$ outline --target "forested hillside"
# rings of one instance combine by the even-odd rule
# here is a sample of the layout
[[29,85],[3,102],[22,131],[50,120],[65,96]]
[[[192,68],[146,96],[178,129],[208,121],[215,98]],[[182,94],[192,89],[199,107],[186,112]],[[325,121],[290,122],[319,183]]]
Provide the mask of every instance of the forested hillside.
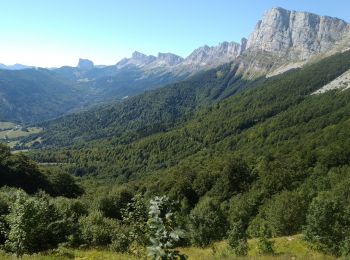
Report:
[[0,70],[0,121],[22,122],[31,123],[54,118],[67,112],[80,104],[79,98],[84,98],[87,92],[83,89],[79,90],[79,96],[76,93],[78,90],[71,86],[68,81],[61,78],[55,73],[46,69],[28,69],[24,70],[13,71],[5,70]]
[[82,195],[83,191],[75,182],[74,178],[66,173],[62,173],[55,171],[48,171],[40,169],[38,165],[23,154],[11,154],[10,149],[0,143],[0,187],[6,186],[11,187],[20,188],[30,194],[32,194],[40,191],[44,191],[53,196],[64,196],[73,198]]
[[[145,256],[147,250],[152,257],[163,254],[186,257],[173,247],[194,245],[200,247],[212,246],[215,254],[214,242],[227,239],[229,254],[239,256],[246,255],[249,250],[248,239],[256,239],[258,254],[274,254],[276,249],[271,238],[301,234],[308,246],[326,254],[349,256],[349,235],[350,226],[348,186],[350,181],[350,120],[350,90],[336,90],[317,95],[311,94],[350,68],[350,51],[327,58],[318,63],[271,78],[247,82],[234,77],[234,69],[229,65],[210,71],[188,81],[147,93],[116,105],[60,119],[47,126],[46,139],[52,128],[56,140],[63,140],[68,147],[53,147],[55,141],[47,142],[52,147],[30,152],[30,157],[41,163],[41,168],[22,154],[14,155],[5,147],[1,147],[0,168],[3,176],[1,185],[23,189],[34,196],[29,196],[25,192],[6,187],[0,188],[0,245],[3,250],[21,255],[62,247],[102,247],[137,258]],[[141,134],[137,132],[146,121],[147,128],[153,122],[163,127]],[[85,194],[69,174],[78,175]],[[49,253],[61,257],[64,253],[60,249]],[[103,134],[97,136],[93,130],[96,125]],[[56,196],[80,197],[76,199],[65,199]],[[90,124],[83,135],[76,134]],[[182,90],[189,98],[182,101]],[[143,109],[138,111],[134,106],[140,104]],[[92,116],[89,124],[82,123]],[[104,120],[95,125],[98,117]],[[74,124],[73,118],[82,118]],[[108,121],[108,114],[115,120]],[[123,118],[132,119],[129,124]],[[161,107],[165,113],[158,112]]]
[[[99,209],[80,222],[83,228],[88,223],[97,227],[108,226],[109,219],[117,220],[124,227],[134,228],[133,224],[121,210],[125,206],[128,212],[146,212],[145,203],[155,195],[165,195],[172,201],[177,201],[178,222],[188,235],[180,242],[204,247],[215,241],[227,238],[230,246],[236,255],[247,254],[247,238],[257,238],[261,252],[273,253],[273,245],[269,238],[303,233],[303,237],[318,250],[333,255],[349,255],[348,236],[350,218],[348,214],[348,183],[350,179],[350,134],[348,130],[350,126],[350,90],[336,90],[318,95],[311,94],[350,68],[350,51],[327,58],[318,63],[271,78],[257,81],[248,88],[244,89],[232,96],[217,102],[193,108],[191,117],[179,116],[176,124],[154,134],[149,133],[143,137],[125,139],[125,135],[113,135],[88,142],[83,146],[79,142],[67,148],[54,148],[32,152],[31,156],[37,161],[58,164],[50,166],[81,177],[88,194],[85,199],[94,201],[92,209]],[[95,243],[107,244],[111,242],[116,251],[131,250],[132,246],[119,237],[110,237]],[[144,223],[149,217],[141,214],[143,220],[139,219],[137,223]],[[204,75],[212,75],[217,81],[217,70]],[[104,219],[108,222],[93,222],[93,219]],[[151,93],[136,97],[140,100]],[[123,231],[126,237],[130,235],[129,231]],[[99,234],[90,233],[91,239]],[[170,87],[161,91],[171,91]],[[186,87],[186,82],[179,85]]]
[[156,74],[146,75],[143,71],[136,67],[131,67],[117,70],[116,66],[111,66],[100,68],[93,68],[89,70],[66,66],[58,69],[50,69],[37,68],[18,70],[0,70],[0,121],[6,121],[30,124],[34,124],[59,117],[75,111],[79,111],[96,105],[118,100],[144,92],[145,90],[159,87],[165,84],[179,80],[185,76],[176,76],[169,74]]
[[87,141],[109,137],[117,137],[119,143],[127,143],[140,138],[171,129],[175,125],[193,117],[195,111],[208,105],[226,98],[234,94],[243,88],[247,88],[257,83],[259,80],[251,81],[247,81],[236,75],[237,67],[233,64],[226,64],[215,69],[196,75],[189,80],[177,83],[133,97],[121,102],[90,110],[86,112],[74,114],[42,124],[45,129],[45,133],[41,136],[43,140],[42,146],[64,146],[74,144],[81,144]]
[[[176,99],[179,90],[190,91],[196,91],[201,94],[206,93],[205,85],[201,89],[186,82],[179,84],[178,88],[168,87],[136,97],[139,102],[143,102],[142,110],[138,110],[132,100],[125,102],[121,105],[116,105],[116,114],[112,107],[107,110],[96,110],[102,120],[98,121],[94,109],[90,112],[72,116],[53,123],[52,132],[49,126],[47,133],[48,138],[59,138],[57,143],[74,144],[74,137],[86,135],[98,140],[85,144],[83,149],[76,142],[77,148],[45,150],[36,155],[36,159],[48,162],[65,162],[72,173],[83,175],[87,173],[93,173],[99,176],[111,175],[116,176],[143,173],[174,165],[183,159],[200,151],[220,150],[235,151],[247,150],[252,145],[257,145],[250,150],[257,152],[263,147],[262,155],[268,150],[268,146],[264,146],[266,142],[281,142],[285,140],[276,131],[290,131],[289,127],[295,127],[293,136],[285,133],[287,140],[301,136],[309,131],[320,130],[329,125],[335,120],[341,120],[338,115],[334,118],[325,112],[340,114],[342,108],[345,112],[344,104],[347,92],[331,92],[320,96],[310,94],[348,69],[349,63],[347,59],[349,53],[344,53],[333,57],[314,65],[265,80],[258,81],[251,87],[229,98],[215,104],[196,108],[196,100],[192,99],[186,100]],[[303,126],[311,122],[322,122],[322,127],[316,126],[311,130]],[[217,80],[216,72],[212,71],[207,74],[206,81]],[[242,84],[242,80],[238,80],[226,89],[234,89]],[[269,132],[265,129],[270,121],[275,123],[279,127],[272,128]],[[186,117],[187,113],[179,114],[177,109],[187,112],[192,110],[192,116]],[[242,135],[247,135],[248,131],[252,133],[250,139],[255,141],[251,143]],[[157,109],[158,103],[168,110],[161,113]],[[145,132],[141,135],[136,135],[143,127],[150,132]],[[130,123],[123,123],[123,118],[131,119]],[[204,96],[203,100],[214,100]],[[329,95],[335,95],[337,98],[330,98]],[[152,103],[149,96],[155,99]],[[227,70],[228,76],[232,70]],[[126,110],[117,110],[121,107]],[[173,125],[176,118],[177,124]],[[308,109],[312,111],[302,111]]]

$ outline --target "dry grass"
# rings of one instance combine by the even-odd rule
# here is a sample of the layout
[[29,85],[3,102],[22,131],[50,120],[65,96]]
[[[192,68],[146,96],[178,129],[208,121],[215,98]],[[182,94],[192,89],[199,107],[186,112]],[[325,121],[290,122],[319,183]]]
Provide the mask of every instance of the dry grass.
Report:
[[[184,248],[180,248],[181,252],[187,255],[189,259],[198,260],[240,259],[243,260],[270,260],[301,259],[310,260],[314,259],[329,260],[337,259],[334,257],[325,255],[312,249],[302,240],[300,235],[295,235],[297,236],[283,237],[274,239],[275,243],[274,245],[275,255],[259,255],[257,248],[257,240],[253,239],[249,241],[249,255],[246,257],[235,257],[229,249],[228,250],[227,242],[223,241],[206,248],[190,247]],[[28,256],[24,256],[22,260],[49,260],[53,259],[62,260],[68,259],[89,260],[119,260],[136,259],[129,255],[125,254],[120,254],[109,251],[105,249],[90,249],[86,250],[70,249],[65,249],[63,248],[46,254],[39,254]],[[6,255],[0,253],[0,258],[5,260],[16,259],[14,256]]]

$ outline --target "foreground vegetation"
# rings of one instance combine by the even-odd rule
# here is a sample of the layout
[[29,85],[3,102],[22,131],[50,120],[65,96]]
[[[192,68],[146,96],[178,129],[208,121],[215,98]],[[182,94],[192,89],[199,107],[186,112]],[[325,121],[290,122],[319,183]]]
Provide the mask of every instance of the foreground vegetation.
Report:
[[[323,254],[312,249],[310,247],[307,243],[302,240],[301,236],[291,236],[287,237],[282,237],[274,239],[275,255],[261,255],[258,253],[256,240],[249,240],[249,251],[248,256],[242,257],[236,257],[229,248],[227,242],[215,242],[212,246],[204,248],[194,247],[188,247],[179,249],[186,254],[189,259],[199,260],[204,259],[243,259],[241,260],[250,259],[277,259],[316,259],[331,260],[336,258],[334,257]],[[98,249],[88,249],[90,250],[79,249],[59,248],[59,249],[51,251],[45,253],[41,253],[29,256],[25,254],[22,259],[83,259],[118,259],[122,260],[127,259],[137,259],[127,254],[117,253],[102,248]],[[12,259],[12,257],[5,253],[0,254],[1,259]]]

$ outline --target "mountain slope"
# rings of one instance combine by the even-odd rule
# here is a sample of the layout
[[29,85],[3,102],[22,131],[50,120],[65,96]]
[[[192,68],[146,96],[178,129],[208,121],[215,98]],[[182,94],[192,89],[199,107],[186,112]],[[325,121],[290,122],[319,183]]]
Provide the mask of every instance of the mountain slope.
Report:
[[[128,142],[152,134],[164,131],[184,120],[193,116],[193,114],[199,107],[204,106],[228,97],[234,94],[243,88],[256,84],[256,81],[249,82],[242,79],[236,75],[237,67],[232,64],[227,64],[204,73],[199,74],[186,81],[173,84],[156,90],[150,91],[138,96],[132,97],[120,102],[93,109],[82,113],[78,113],[49,122],[42,125],[45,129],[45,133],[41,136],[43,145],[56,145],[61,146],[113,136],[119,136],[120,142]],[[65,131],[65,135],[61,134]]]
[[[126,143],[121,142],[119,134],[85,144],[85,148],[81,147],[58,150],[44,150],[35,156],[37,160],[48,162],[64,162],[70,172],[80,175],[91,173],[102,176],[118,176],[119,180],[128,177],[152,172],[173,166],[184,160],[196,162],[205,161],[209,159],[198,159],[204,156],[215,157],[228,152],[243,153],[250,158],[272,154],[288,156],[300,149],[300,142],[312,153],[312,143],[301,142],[302,136],[309,136],[308,141],[318,143],[317,134],[324,135],[327,127],[332,131],[341,131],[346,127],[350,110],[347,100],[349,96],[349,91],[337,92],[331,92],[321,95],[309,95],[313,92],[339,76],[350,68],[350,52],[333,56],[313,65],[259,82],[250,88],[207,108],[200,109],[193,118],[183,120],[168,129],[163,133],[152,134]],[[61,136],[69,135],[69,129],[61,128]],[[320,145],[327,146],[337,140],[333,138]],[[59,127],[54,130],[59,133]],[[294,143],[292,147],[287,146]],[[336,128],[332,129],[333,124]]]
[[72,109],[80,104],[80,98],[84,99],[85,91],[82,89],[76,89],[70,86],[68,82],[59,77],[54,72],[44,69],[27,69],[25,70],[12,71],[10,70],[0,70],[0,120],[7,121],[29,122],[31,123],[56,117]]

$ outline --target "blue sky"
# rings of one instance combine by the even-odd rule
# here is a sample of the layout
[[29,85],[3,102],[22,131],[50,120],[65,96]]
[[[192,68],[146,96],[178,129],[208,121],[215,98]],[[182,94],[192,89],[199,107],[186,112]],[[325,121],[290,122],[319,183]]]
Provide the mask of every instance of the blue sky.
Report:
[[46,67],[68,65],[76,65],[78,57],[91,59],[97,64],[114,64],[122,58],[131,56],[134,50],[149,54],[155,55],[159,52],[172,52],[184,57],[188,55],[196,48],[205,44],[210,45],[215,45],[223,41],[235,41],[239,42],[242,37],[248,37],[257,22],[266,10],[277,6],[292,10],[313,12],[322,15],[335,16],[350,22],[350,0],[246,0],[242,1],[226,0],[56,0],[0,0],[0,63],[9,64],[19,63]]

